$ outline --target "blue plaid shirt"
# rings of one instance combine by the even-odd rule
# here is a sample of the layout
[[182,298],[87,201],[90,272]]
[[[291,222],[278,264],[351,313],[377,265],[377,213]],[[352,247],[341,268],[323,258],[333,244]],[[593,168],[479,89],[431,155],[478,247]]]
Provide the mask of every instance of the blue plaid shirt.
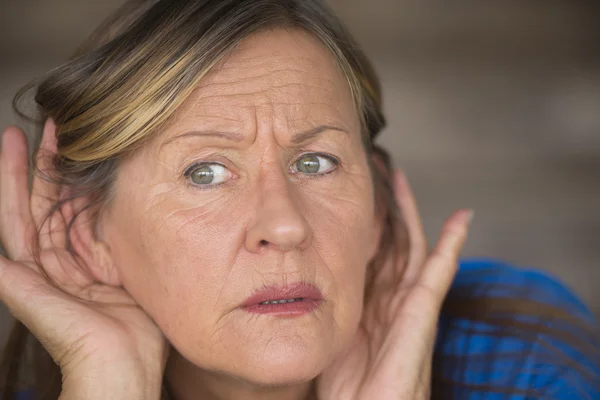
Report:
[[[525,298],[564,310],[573,320],[548,317],[542,318],[532,316],[498,315],[503,324],[476,322],[477,316],[473,318],[451,318],[442,313],[436,343],[436,355],[440,361],[442,374],[446,379],[465,384],[452,386],[452,398],[474,400],[500,400],[535,399],[572,400],[591,399],[600,400],[600,331],[597,319],[575,294],[556,278],[539,270],[519,268],[498,260],[482,259],[462,260],[450,294],[453,298],[467,292],[462,307],[482,296],[502,298]],[[520,323],[538,327],[535,331],[521,329]],[[588,329],[580,328],[579,323],[587,324]],[[506,329],[506,321],[515,323]],[[578,346],[570,346],[567,341]]]

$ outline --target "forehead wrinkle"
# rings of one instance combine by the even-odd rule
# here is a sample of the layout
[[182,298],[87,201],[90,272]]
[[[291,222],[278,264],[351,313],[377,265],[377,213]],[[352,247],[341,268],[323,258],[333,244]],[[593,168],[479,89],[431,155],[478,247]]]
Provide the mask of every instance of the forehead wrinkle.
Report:
[[[307,77],[319,83],[316,87],[321,89],[330,85],[334,87],[345,86],[346,81],[337,67],[332,71],[327,68],[323,68],[316,62],[310,62],[306,69],[297,68],[297,61],[287,65],[270,61],[266,70],[252,73],[253,69],[257,69],[255,65],[245,65],[248,63],[242,63],[234,61],[230,64],[218,69],[208,80],[204,80],[199,83],[198,91],[202,92],[202,89],[228,87],[251,84],[264,83],[268,84],[282,81],[303,83],[307,81]],[[291,57],[285,57],[289,60]]]
[[[242,122],[242,120],[235,117],[235,114],[231,115],[229,108],[223,105],[212,102],[208,104],[203,104],[204,98],[198,98],[181,113],[180,118],[183,119],[187,117],[190,118],[218,119],[222,121],[237,122]],[[226,111],[222,115],[218,115],[218,111]],[[210,112],[214,107],[215,111]]]
[[[234,55],[236,57],[228,57],[227,61],[222,63],[222,65],[214,71],[237,69],[237,64],[244,63],[249,63],[254,64],[251,66],[270,65],[276,65],[281,64],[277,61],[284,59],[289,60],[293,60],[296,66],[304,62],[308,66],[318,65],[318,63],[314,62],[311,57],[303,55],[283,54],[278,54],[271,51],[266,55],[257,55],[250,52],[249,49],[237,49],[240,51]],[[250,55],[243,56],[242,51],[250,54]]]
[[[226,80],[228,74],[223,77],[217,75],[214,79],[207,83],[198,85],[201,89],[209,86],[234,84],[240,82],[245,82],[249,80],[259,80],[265,78],[272,78],[276,74],[285,74],[285,76],[293,77],[299,75],[311,74],[312,71],[303,70],[296,68],[285,67],[287,68],[279,68],[275,71],[270,71],[253,75],[246,76],[242,79],[239,78],[239,74],[230,74],[233,76],[233,80]],[[249,67],[247,66],[241,66],[237,67],[232,67],[231,69],[239,70],[240,69],[247,71]]]
[[[209,74],[216,75],[222,72],[224,76],[231,75],[237,75],[235,71],[243,67],[246,71],[248,67],[266,69],[279,69],[282,64],[288,64],[292,66],[288,69],[304,72],[312,71],[316,68],[321,69],[321,65],[335,65],[336,63],[333,57],[329,57],[329,52],[326,57],[321,57],[324,55],[313,51],[309,54],[280,54],[275,50],[263,51],[264,54],[257,54],[256,48],[246,48],[244,49],[238,49],[238,53],[232,53],[218,68],[214,68]],[[301,46],[297,46],[293,50],[299,50]],[[325,59],[326,63],[319,63]],[[248,56],[243,54],[248,52]]]
[[[326,107],[338,113],[344,108],[342,103],[336,99],[335,93],[340,93],[342,88],[344,95],[348,90],[347,85],[332,57],[324,57],[322,51],[308,50],[306,55],[255,55],[253,46],[244,49],[249,55],[232,54],[203,79],[195,91],[183,114],[193,118],[214,118],[226,122],[248,124],[230,115],[238,114],[229,112],[232,107],[253,108],[276,105],[308,108],[296,112],[310,114],[312,106],[322,108]],[[219,109],[227,110],[230,116],[210,116],[202,109],[206,106],[201,103],[207,103],[216,108],[215,113],[220,113]],[[256,128],[258,117],[255,111],[253,120]],[[288,101],[291,99],[306,98],[307,101]],[[261,70],[246,77],[244,75],[257,69]],[[300,96],[290,96],[290,92],[299,92]],[[298,38],[292,34],[294,42],[298,44]],[[324,97],[329,99],[322,101],[315,100]],[[316,70],[328,73],[315,74]],[[258,101],[252,96],[261,96]],[[301,51],[306,51],[303,45]],[[353,108],[349,112],[355,113]],[[321,85],[311,82],[316,81]],[[248,90],[249,85],[253,90]],[[244,126],[244,131],[249,130]],[[252,131],[257,132],[255,127]]]
[[201,96],[199,100],[211,100],[228,97],[237,96],[241,96],[245,101],[247,97],[250,97],[260,95],[267,95],[273,91],[277,93],[280,92],[284,92],[286,95],[286,97],[294,97],[287,91],[283,91],[283,89],[306,88],[312,89],[323,90],[323,88],[319,86],[315,86],[309,85],[305,83],[293,82],[283,84],[277,85],[272,85],[268,87],[254,90],[239,92],[228,93],[224,94],[225,93],[206,94]]
[[[169,130],[177,132],[168,135],[158,146],[156,156],[160,157],[164,149],[172,146],[166,146],[167,144],[176,143],[176,148],[179,149],[177,145],[178,141],[174,140],[189,134],[196,132],[211,132],[217,136],[221,131],[226,136],[229,132],[231,136],[238,135],[239,128],[231,129],[231,124],[236,122],[243,126],[247,124],[242,120],[238,118],[231,118],[226,116],[210,115],[202,113],[194,113],[190,111],[185,114],[186,121],[180,121]],[[226,122],[227,129],[213,129],[209,126],[214,125],[218,126],[223,125],[223,122]],[[212,120],[217,120],[217,124],[205,122],[207,119]],[[200,125],[208,125],[209,128],[203,129]],[[186,126],[192,126],[192,129],[185,129]],[[204,121],[198,124],[196,121]],[[218,108],[226,109],[226,107],[220,107]],[[178,151],[179,153],[183,153],[182,151]]]
[[182,110],[178,112],[179,123],[175,123],[174,125],[185,125],[186,120],[207,120],[216,119],[220,122],[225,121],[233,123],[243,123],[242,119],[238,118],[235,112],[231,112],[231,104],[226,104],[228,105],[212,102],[205,102],[206,98],[199,96],[193,96],[184,106]]

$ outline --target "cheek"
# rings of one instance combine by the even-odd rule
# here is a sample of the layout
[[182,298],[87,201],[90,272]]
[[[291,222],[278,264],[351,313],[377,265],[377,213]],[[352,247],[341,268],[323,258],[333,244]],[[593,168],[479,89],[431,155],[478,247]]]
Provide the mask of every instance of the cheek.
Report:
[[312,204],[311,211],[306,213],[313,228],[314,237],[312,246],[324,266],[335,289],[336,316],[340,325],[357,324],[362,310],[366,268],[371,257],[373,246],[373,236],[377,230],[374,215],[374,207],[369,176],[353,175],[341,182],[334,181],[332,185],[307,192],[306,204]]
[[[197,201],[183,204],[178,199],[195,197],[185,193],[178,194],[175,190],[169,192],[169,200],[164,200],[155,214],[157,218],[148,218],[143,230],[148,233],[152,232],[156,235],[144,235],[143,244],[146,252],[154,257],[150,267],[155,269],[158,281],[172,304],[163,303],[158,305],[167,316],[170,310],[182,304],[195,305],[181,310],[181,319],[185,321],[197,321],[199,311],[209,323],[211,311],[217,310],[217,302],[219,307],[227,306],[221,294],[226,285],[233,285],[228,280],[242,241],[240,234],[240,214],[236,207],[231,206],[229,199],[215,196],[212,200],[201,204]],[[164,319],[165,325],[168,325],[168,319]]]
[[325,184],[305,190],[303,195],[305,199],[306,213],[314,230],[315,244],[325,251],[341,251],[340,258],[352,258],[355,264],[363,266],[369,258],[373,240],[373,234],[376,230],[373,196],[369,176],[362,174],[348,174],[344,179],[334,180]]
[[[116,209],[110,225],[114,227],[110,236],[115,250],[114,254],[125,287],[137,301],[153,318],[170,339],[185,335],[210,337],[210,328],[215,325],[217,300],[221,309],[225,306],[220,292],[225,286],[230,272],[240,245],[239,219],[234,208],[227,206],[227,199],[222,198],[202,203],[190,201],[183,203],[181,199],[197,199],[201,196],[190,196],[189,190],[174,187],[170,185],[154,186],[151,192],[142,197],[131,194],[121,207]],[[133,207],[136,202],[139,206]]]

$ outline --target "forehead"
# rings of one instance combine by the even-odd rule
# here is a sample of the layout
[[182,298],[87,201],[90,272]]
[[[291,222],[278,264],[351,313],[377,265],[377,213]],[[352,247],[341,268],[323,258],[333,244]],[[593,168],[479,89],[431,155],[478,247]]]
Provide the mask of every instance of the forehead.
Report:
[[[349,85],[334,56],[317,38],[299,29],[274,29],[253,34],[240,42],[233,52],[223,59],[203,78],[198,86],[177,112],[179,122],[202,120],[209,124],[246,125],[244,119],[260,117],[256,114],[266,110],[270,118],[286,120],[288,124],[324,123],[341,122],[352,125],[358,122]],[[346,126],[350,130],[356,126]]]

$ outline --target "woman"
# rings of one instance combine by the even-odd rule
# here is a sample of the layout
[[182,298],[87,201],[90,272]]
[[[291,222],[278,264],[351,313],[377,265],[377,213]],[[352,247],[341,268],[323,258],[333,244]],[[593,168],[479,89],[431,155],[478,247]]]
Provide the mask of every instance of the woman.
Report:
[[[5,398],[14,398],[28,333],[35,335],[33,396],[70,399],[381,399],[470,398],[484,393],[542,397],[551,393],[593,395],[598,368],[598,337],[592,316],[561,285],[492,263],[464,263],[456,279],[457,259],[473,212],[459,209],[449,217],[433,250],[429,254],[414,199],[403,173],[391,170],[386,154],[373,140],[383,126],[379,84],[369,63],[332,13],[319,0],[195,0],[181,1],[131,0],[95,32],[69,63],[54,70],[36,84],[36,100],[45,126],[36,159],[37,173],[30,195],[27,184],[27,144],[23,132],[13,127],[4,132],[1,159],[1,239],[9,257],[0,264],[1,299],[22,324],[17,324],[7,347],[2,377]],[[547,372],[552,376],[567,364],[577,373],[556,376],[553,384],[540,387],[532,370],[527,381],[499,376],[508,349],[518,364],[539,362],[545,354],[537,346],[557,350]],[[457,351],[466,338],[477,346],[494,344],[494,352]],[[517,275],[525,286],[537,282],[518,298],[502,278],[513,284]],[[498,369],[479,377],[481,356]],[[489,287],[482,298],[472,288]]]

